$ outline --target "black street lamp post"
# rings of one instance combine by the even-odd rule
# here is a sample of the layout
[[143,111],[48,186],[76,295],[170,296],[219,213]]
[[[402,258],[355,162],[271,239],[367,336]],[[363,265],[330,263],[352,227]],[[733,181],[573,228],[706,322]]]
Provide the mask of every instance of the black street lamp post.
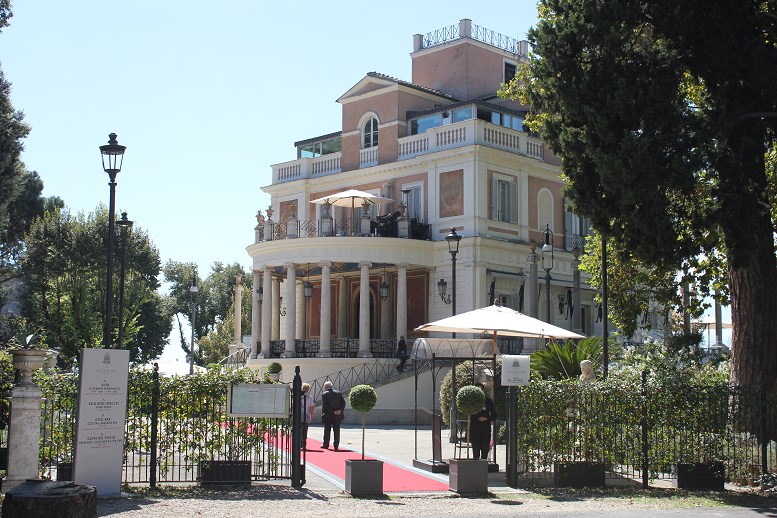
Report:
[[449,252],[451,256],[452,272],[452,315],[456,316],[456,257],[459,250],[459,246],[462,236],[458,235],[455,228],[451,228],[450,233],[445,238],[448,244]]
[[107,252],[107,269],[104,330],[103,343],[105,348],[111,348],[112,340],[113,296],[113,266],[115,231],[115,196],[116,176],[121,170],[124,153],[127,147],[118,144],[115,133],[109,133],[109,143],[100,147],[104,171],[109,175],[110,196],[108,221],[109,223]]
[[[543,245],[541,250],[542,254],[542,266],[546,273],[545,277],[546,285],[546,322],[551,324],[551,308],[550,289],[551,277],[550,272],[553,268],[554,264],[553,234],[550,230],[548,224],[546,224],[546,228],[543,234]],[[549,253],[549,260],[546,261],[546,253]]]
[[118,348],[123,348],[124,330],[124,297],[125,289],[127,242],[128,235],[132,228],[133,222],[127,218],[127,213],[122,211],[122,216],[120,220],[115,223],[122,228],[121,263],[119,297],[119,321],[118,340],[117,342]]
[[193,280],[192,285],[189,289],[190,295],[190,306],[192,321],[191,332],[190,355],[190,370],[189,374],[192,375],[194,371],[194,348],[196,324],[196,298],[198,291],[198,287],[196,283],[196,275]]

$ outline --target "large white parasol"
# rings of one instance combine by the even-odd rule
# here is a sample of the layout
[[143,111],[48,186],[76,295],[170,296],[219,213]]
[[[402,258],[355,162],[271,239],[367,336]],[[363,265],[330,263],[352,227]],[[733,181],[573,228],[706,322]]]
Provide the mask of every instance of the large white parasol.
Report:
[[456,315],[416,327],[414,331],[432,331],[458,333],[469,333],[492,334],[496,342],[496,335],[535,338],[582,339],[586,337],[573,332],[547,323],[521,313],[512,309],[498,305],[493,305]]

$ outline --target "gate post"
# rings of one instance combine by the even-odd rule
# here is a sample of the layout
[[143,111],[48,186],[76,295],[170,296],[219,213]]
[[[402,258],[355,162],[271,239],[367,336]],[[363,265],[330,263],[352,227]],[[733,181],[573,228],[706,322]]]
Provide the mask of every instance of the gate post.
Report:
[[160,390],[159,381],[159,372],[158,363],[154,363],[154,367],[152,375],[152,394],[151,417],[151,433],[150,456],[150,488],[156,488],[157,478],[157,455],[158,425],[159,413],[158,409],[159,405]]
[[301,432],[300,428],[301,406],[301,395],[302,397],[301,384],[300,367],[296,365],[292,388],[292,428],[291,483],[292,487],[301,487],[303,483],[301,475]]

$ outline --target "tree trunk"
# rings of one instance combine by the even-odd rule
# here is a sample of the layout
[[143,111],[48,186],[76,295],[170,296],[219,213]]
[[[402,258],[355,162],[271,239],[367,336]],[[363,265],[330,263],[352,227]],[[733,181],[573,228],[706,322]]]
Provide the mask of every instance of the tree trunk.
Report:
[[[732,343],[732,381],[734,385],[760,396],[763,389],[768,400],[777,397],[777,262],[775,258],[774,229],[770,214],[764,161],[763,132],[760,121],[743,124],[729,135],[726,143],[728,150],[717,163],[721,176],[720,201],[722,210],[728,217],[724,219],[724,235],[729,254],[729,285],[731,293],[731,311],[733,328]],[[754,408],[748,414],[745,426],[762,440],[775,437],[777,426],[777,411],[772,413],[764,431],[760,420],[757,401]]]

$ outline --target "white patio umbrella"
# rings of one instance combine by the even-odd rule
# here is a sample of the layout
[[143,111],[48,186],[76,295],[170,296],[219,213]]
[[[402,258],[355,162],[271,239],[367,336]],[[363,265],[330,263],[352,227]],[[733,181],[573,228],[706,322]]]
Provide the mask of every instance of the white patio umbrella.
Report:
[[360,205],[366,201],[369,204],[379,205],[396,201],[392,199],[372,194],[367,192],[354,189],[351,189],[341,192],[325,196],[317,199],[311,200],[311,203],[322,204],[329,203],[334,206],[347,207],[354,209],[357,201]]
[[497,335],[534,338],[582,339],[584,336],[547,323],[498,304],[455,315],[416,327],[414,331],[432,331],[458,333],[470,333],[493,334],[495,344]]
[[365,202],[372,205],[379,205],[387,203],[394,202],[395,200],[372,194],[367,192],[354,189],[351,189],[341,192],[325,196],[317,199],[311,200],[311,203],[322,204],[328,203],[334,206],[345,207],[351,207],[351,217],[353,220],[355,207],[357,200],[360,206]]

